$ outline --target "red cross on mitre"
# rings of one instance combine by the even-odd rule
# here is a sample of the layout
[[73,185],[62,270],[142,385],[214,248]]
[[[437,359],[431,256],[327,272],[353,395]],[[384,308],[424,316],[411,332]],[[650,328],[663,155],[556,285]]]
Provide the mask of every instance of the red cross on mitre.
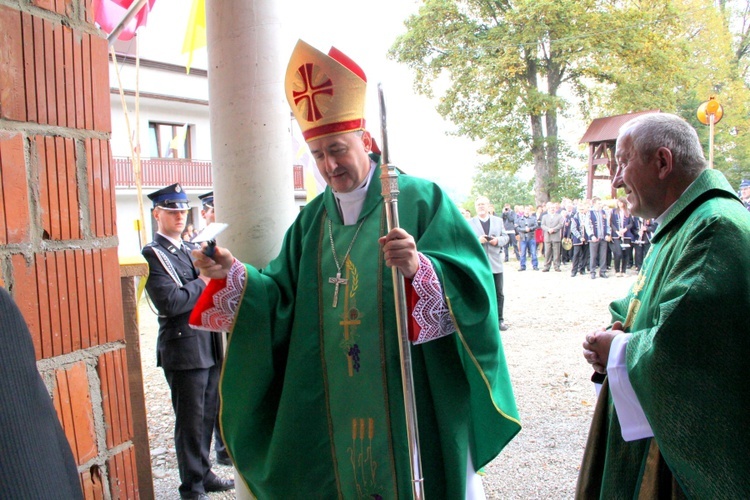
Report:
[[305,118],[309,122],[314,122],[322,119],[326,107],[325,103],[320,100],[322,96],[333,96],[333,83],[326,73],[321,70],[320,67],[312,63],[305,63],[299,67],[295,75],[295,88],[301,90],[293,90],[292,93],[294,103],[300,111],[300,116]]

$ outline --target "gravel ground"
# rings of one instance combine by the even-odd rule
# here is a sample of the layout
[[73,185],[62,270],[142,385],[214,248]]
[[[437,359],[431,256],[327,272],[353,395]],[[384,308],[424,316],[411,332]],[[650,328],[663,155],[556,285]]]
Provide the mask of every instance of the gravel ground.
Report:
[[[512,257],[504,272],[505,318],[510,327],[502,335],[523,429],[495,460],[485,468],[484,486],[488,499],[572,499],[594,403],[594,390],[589,378],[592,372],[582,357],[581,343],[585,334],[608,322],[607,306],[610,301],[625,295],[635,276],[616,278],[611,272],[609,278],[591,280],[588,276],[571,278],[568,264],[561,272],[519,271],[517,262]],[[179,480],[173,443],[173,416],[168,388],[161,369],[155,367],[156,317],[143,301],[140,308],[142,355],[155,499],[178,499]],[[213,471],[225,478],[233,477],[233,468],[216,465]],[[213,499],[234,498],[234,492],[210,494]]]

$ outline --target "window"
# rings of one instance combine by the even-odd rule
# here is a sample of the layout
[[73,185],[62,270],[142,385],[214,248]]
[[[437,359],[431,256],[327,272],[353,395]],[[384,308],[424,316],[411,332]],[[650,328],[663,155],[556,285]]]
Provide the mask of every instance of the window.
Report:
[[187,124],[176,124],[149,122],[149,153],[151,158],[178,158],[189,159],[192,157],[191,152],[191,136],[192,126]]

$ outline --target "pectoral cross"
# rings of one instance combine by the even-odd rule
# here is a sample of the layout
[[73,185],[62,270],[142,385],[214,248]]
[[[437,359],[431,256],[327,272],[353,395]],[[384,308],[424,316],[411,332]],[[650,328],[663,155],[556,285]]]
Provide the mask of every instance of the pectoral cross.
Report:
[[341,284],[346,285],[349,281],[345,278],[341,278],[341,274],[339,270],[335,277],[330,277],[328,282],[335,285],[335,289],[332,307],[336,309],[338,300],[339,288]]

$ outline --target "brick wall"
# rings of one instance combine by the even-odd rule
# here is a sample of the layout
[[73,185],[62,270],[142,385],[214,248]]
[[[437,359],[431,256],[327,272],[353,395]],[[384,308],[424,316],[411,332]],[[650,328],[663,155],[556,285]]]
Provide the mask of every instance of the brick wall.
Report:
[[91,0],[0,0],[0,225],[0,281],[20,307],[32,334],[38,367],[47,386],[78,465],[85,498],[135,498],[139,496],[133,440],[133,425],[128,382],[116,233],[113,172],[109,143],[110,113],[107,42],[92,24]]

